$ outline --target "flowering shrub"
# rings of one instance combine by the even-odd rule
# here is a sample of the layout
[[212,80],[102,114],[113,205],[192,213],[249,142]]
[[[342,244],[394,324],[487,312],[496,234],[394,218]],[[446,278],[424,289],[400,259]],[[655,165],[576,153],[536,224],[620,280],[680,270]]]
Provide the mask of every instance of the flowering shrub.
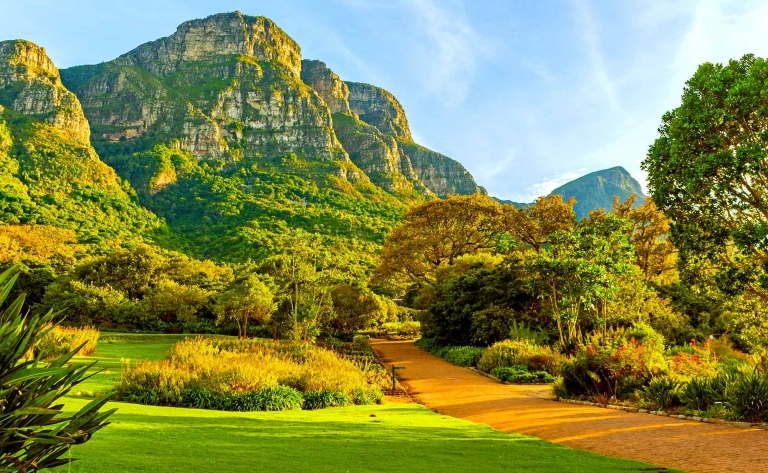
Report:
[[641,343],[632,338],[619,344],[599,345],[584,345],[579,347],[573,359],[563,364],[562,371],[565,387],[570,395],[606,395],[618,398],[625,397],[647,384],[654,375],[665,371],[666,365],[661,348],[654,340],[647,340],[646,343]]
[[711,348],[711,343],[708,339],[703,345],[697,345],[696,341],[692,340],[689,345],[689,350],[683,351],[679,351],[670,359],[670,375],[674,378],[681,381],[688,381],[694,378],[713,378],[718,375],[719,358]]

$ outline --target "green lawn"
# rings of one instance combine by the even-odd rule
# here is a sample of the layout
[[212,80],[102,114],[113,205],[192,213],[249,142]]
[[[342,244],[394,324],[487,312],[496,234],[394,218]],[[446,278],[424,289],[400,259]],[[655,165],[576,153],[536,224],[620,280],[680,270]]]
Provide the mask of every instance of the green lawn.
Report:
[[[486,426],[439,415],[417,404],[389,404],[326,409],[317,411],[294,411],[241,413],[144,406],[111,402],[110,407],[119,407],[110,425],[96,434],[90,442],[72,448],[72,456],[81,460],[56,471],[99,473],[136,471],[161,472],[312,472],[316,471],[345,472],[438,471],[445,472],[604,472],[657,471],[648,465],[605,457],[575,450],[529,437],[499,432]],[[120,358],[157,358],[181,336],[112,336],[112,342],[100,343],[93,359],[102,360],[112,373],[89,381],[83,390],[104,391],[114,376],[119,376]],[[72,396],[65,399],[68,409],[77,409],[88,400]]]

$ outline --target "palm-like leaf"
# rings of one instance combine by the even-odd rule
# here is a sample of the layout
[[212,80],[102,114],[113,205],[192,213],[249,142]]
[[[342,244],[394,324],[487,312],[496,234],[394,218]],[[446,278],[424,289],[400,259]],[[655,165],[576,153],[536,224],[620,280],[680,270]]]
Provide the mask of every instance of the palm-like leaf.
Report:
[[[53,318],[52,312],[42,316],[25,315],[22,311],[24,300],[23,294],[7,307],[0,315],[0,473],[11,472],[32,472],[69,463],[70,458],[61,458],[71,445],[87,441],[94,433],[108,424],[106,420],[115,410],[100,411],[109,398],[96,399],[71,416],[62,415],[63,404],[56,402],[73,387],[89,377],[85,374],[94,364],[72,364],[68,363],[81,347],[55,360],[44,363],[37,359],[25,360],[24,356],[49,329],[44,328]],[[18,268],[13,267],[0,275],[0,306],[4,303],[19,274]]]

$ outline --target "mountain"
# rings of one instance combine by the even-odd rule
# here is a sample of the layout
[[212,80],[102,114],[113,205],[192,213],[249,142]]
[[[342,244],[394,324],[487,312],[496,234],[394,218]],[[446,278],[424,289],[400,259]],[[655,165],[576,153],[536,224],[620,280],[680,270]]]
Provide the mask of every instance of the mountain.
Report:
[[110,62],[61,70],[61,82],[78,96],[92,132],[91,141],[99,156],[133,186],[142,205],[167,221],[171,232],[163,243],[199,256],[238,260],[261,257],[278,249],[281,236],[292,227],[326,236],[326,244],[342,251],[373,254],[409,204],[437,196],[485,192],[458,162],[414,143],[404,110],[393,94],[371,85],[343,81],[320,61],[302,61],[300,46],[268,18],[248,16],[236,12],[185,22],[172,35],[144,44]]
[[[591,210],[601,209],[612,210],[614,196],[618,197],[623,203],[631,194],[637,197],[636,205],[641,205],[647,197],[643,192],[640,183],[636,180],[622,167],[616,167],[591,173],[569,182],[553,190],[550,195],[562,195],[565,200],[574,197],[577,202],[574,209],[578,218],[586,218]],[[530,203],[519,203],[505,200],[497,199],[501,203],[513,205],[519,208],[525,208],[531,205]]]
[[82,243],[116,242],[137,239],[161,226],[161,220],[140,206],[129,185],[117,176],[113,169],[100,160],[90,143],[90,129],[77,97],[62,85],[59,72],[42,47],[23,40],[0,41],[0,221],[7,223],[42,224],[74,229]]

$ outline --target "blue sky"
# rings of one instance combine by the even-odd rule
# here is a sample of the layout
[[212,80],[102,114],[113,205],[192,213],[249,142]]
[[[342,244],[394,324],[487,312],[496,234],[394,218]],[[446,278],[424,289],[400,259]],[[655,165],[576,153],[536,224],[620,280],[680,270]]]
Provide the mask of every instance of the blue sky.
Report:
[[678,105],[684,83],[702,62],[723,62],[747,53],[768,57],[768,1],[533,0],[186,0],[182,1],[0,0],[0,39],[25,38],[44,47],[59,68],[109,60],[146,42],[171,34],[182,21],[233,10],[270,17],[301,45],[303,57],[322,60],[345,80],[373,83],[392,92],[404,104],[416,141],[460,161],[493,196],[527,202],[574,178],[591,171],[622,165],[644,183],[639,165],[655,137],[662,113]]

